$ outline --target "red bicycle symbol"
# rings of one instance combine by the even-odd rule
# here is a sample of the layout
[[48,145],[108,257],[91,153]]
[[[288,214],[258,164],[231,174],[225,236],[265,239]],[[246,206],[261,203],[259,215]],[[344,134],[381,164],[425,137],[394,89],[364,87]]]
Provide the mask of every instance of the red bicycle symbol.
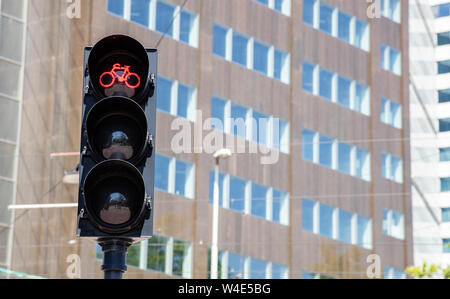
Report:
[[135,73],[130,73],[130,66],[125,65],[122,67],[119,63],[115,63],[111,71],[103,73],[100,77],[100,83],[102,87],[107,88],[113,86],[117,79],[121,83],[125,83],[127,87],[133,89],[137,88],[140,84],[140,77]]

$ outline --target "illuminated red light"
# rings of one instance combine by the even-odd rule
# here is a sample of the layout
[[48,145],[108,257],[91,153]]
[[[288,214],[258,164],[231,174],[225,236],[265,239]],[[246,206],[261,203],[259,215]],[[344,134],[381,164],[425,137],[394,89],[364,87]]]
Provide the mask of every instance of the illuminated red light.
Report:
[[[114,67],[109,72],[105,72],[101,75],[99,80],[102,87],[107,88],[112,87],[116,83],[116,79],[120,83],[125,83],[128,88],[135,89],[140,86],[140,77],[135,73],[130,72],[130,66],[125,65],[121,67],[120,63],[117,63],[112,66]],[[136,79],[137,84],[133,84],[128,81],[131,79]]]

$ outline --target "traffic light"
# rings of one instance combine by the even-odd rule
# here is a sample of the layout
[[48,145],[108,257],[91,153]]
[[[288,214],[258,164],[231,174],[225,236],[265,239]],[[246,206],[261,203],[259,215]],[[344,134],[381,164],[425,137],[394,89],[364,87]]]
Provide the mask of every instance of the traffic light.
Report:
[[95,46],[85,48],[80,162],[80,176],[78,210],[78,236],[97,238],[104,251],[122,240],[128,246],[133,243],[151,237],[153,230],[153,197],[155,152],[154,143],[155,138],[157,54],[157,49],[145,49],[136,39],[123,35],[113,35],[100,40]]

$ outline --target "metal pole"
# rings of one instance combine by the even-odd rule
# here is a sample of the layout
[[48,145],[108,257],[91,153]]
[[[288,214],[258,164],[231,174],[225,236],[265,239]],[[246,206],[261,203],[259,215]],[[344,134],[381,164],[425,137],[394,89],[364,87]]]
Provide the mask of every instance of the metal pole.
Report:
[[211,279],[218,279],[218,242],[219,210],[219,181],[218,183],[219,177],[219,158],[216,158],[215,174],[214,183],[213,209],[213,218],[212,235],[211,258]]
[[104,255],[103,260],[102,270],[104,271],[104,279],[122,279],[122,274],[127,271],[126,261],[126,257],[128,248],[132,243],[132,239],[120,238],[99,238],[98,242],[102,249]]

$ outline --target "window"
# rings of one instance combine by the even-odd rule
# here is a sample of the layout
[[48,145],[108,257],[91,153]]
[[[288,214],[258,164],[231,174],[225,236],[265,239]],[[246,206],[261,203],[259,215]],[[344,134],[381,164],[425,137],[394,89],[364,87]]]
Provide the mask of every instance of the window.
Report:
[[330,6],[325,4],[325,3],[320,2],[320,11],[319,26],[320,30],[321,30],[331,35],[332,34],[333,14],[334,9]]
[[140,244],[135,244],[131,246],[128,249],[126,257],[126,265],[129,266],[135,267],[139,267],[140,255]]
[[442,74],[449,73],[450,71],[450,60],[445,60],[447,61],[442,61],[438,62],[438,74]]
[[315,66],[307,62],[304,62],[303,65],[303,76],[302,74],[303,82],[303,90],[313,94],[314,92],[314,74]]
[[226,58],[226,39],[228,30],[222,27],[215,24],[214,23],[213,32],[213,53],[223,58]]
[[383,16],[397,23],[401,23],[401,5],[399,0],[381,0],[381,11]]
[[351,175],[351,158],[352,146],[349,145],[344,143],[339,143],[338,146],[338,170],[349,175]]
[[357,218],[357,245],[358,245],[363,248],[370,249],[372,248],[371,239],[372,241],[372,232],[371,219],[358,215]]
[[266,273],[267,263],[261,260],[260,260],[252,258],[250,260],[250,268],[249,279],[265,279],[266,277]]
[[166,258],[168,238],[161,236],[156,235],[148,240],[147,259],[147,269],[165,273]]
[[177,276],[188,278],[192,277],[192,260],[191,245],[189,242],[178,240],[173,240],[173,248],[172,275]]
[[274,279],[288,279],[288,268],[285,266],[280,265],[273,263],[272,264],[272,274],[271,278]]
[[189,198],[194,198],[193,189],[193,164],[180,161],[176,161],[176,165],[175,186],[175,194],[181,196]]
[[320,219],[319,230],[320,235],[330,238],[333,238],[333,214],[335,209],[333,207],[320,203],[319,206],[319,210],[320,214],[319,219]]
[[180,14],[180,35],[179,40],[190,45],[194,45],[197,46],[196,33],[197,32],[196,27],[196,21],[197,17],[196,15],[183,10],[182,10]]
[[288,197],[289,197],[287,193],[274,189],[273,188],[272,202],[273,200],[272,213],[272,221],[284,225],[289,225],[289,214],[288,216],[289,208],[289,204]]
[[403,183],[403,167],[401,158],[385,153],[383,153],[382,156],[382,173],[383,177],[389,180],[399,183]]
[[352,224],[353,214],[343,210],[339,210],[339,220],[338,222],[339,224],[338,239],[343,242],[350,244],[352,243]]
[[450,162],[450,147],[448,148],[441,148],[440,151],[440,161],[443,162]]
[[254,44],[254,59],[253,64],[254,70],[262,73],[266,75],[267,75],[268,71],[268,59],[269,47],[265,45],[255,41]]
[[397,50],[385,45],[381,45],[381,67],[385,70],[389,71],[397,75],[401,75],[401,53]]
[[108,0],[107,7],[107,11],[111,13],[115,14],[122,17],[124,14],[124,0]]
[[314,26],[314,19],[315,11],[314,13],[316,2],[315,0],[304,0],[303,3],[303,22],[311,26]]
[[302,203],[302,229],[306,231],[314,233],[314,211],[316,203],[312,201],[303,198]]
[[212,123],[212,128],[220,131],[224,131],[225,121],[226,105],[226,101],[216,97],[213,97],[211,101],[211,118],[213,118],[219,120],[219,122],[216,121]]
[[273,77],[278,80],[287,84],[289,84],[289,70],[288,57],[289,57],[288,53],[286,53],[280,50],[275,49],[274,52],[274,73]]
[[248,49],[249,39],[240,34],[233,32],[232,53],[232,61],[239,64],[243,66],[247,66],[247,55]]
[[355,25],[355,41],[354,39],[355,46],[363,50],[368,51],[369,51],[369,33],[368,29],[369,25],[367,23],[360,20],[356,20]]
[[266,115],[256,111],[253,111],[253,118],[254,122],[253,127],[253,138],[252,140],[260,144],[265,145],[269,145],[269,138],[268,140],[269,134],[270,118]]
[[9,125],[0,126],[0,139],[7,140],[7,141],[16,142],[18,134],[18,123],[19,103],[18,101],[3,97],[0,96],[0,118],[4,124],[8,124]]
[[443,253],[450,253],[450,239],[443,239]]
[[173,23],[171,23],[174,15],[175,9],[176,8],[171,5],[167,4],[163,2],[158,1],[157,3],[156,10],[156,31],[157,31],[163,34],[166,33],[167,36],[173,37],[174,33]]
[[439,103],[443,103],[450,102],[450,89],[445,89],[447,90],[440,90],[438,91],[439,99]]
[[[218,183],[219,185],[219,206],[222,207],[224,206],[224,197],[226,196],[225,191],[224,185],[225,183],[225,175],[221,173],[219,173]],[[215,175],[215,171],[211,171],[210,173],[209,192],[209,203],[213,205],[214,195],[214,185]]]
[[402,128],[402,117],[401,106],[398,104],[389,100],[383,98],[381,102],[382,107],[381,108],[381,121],[384,123],[400,129]]
[[442,222],[448,223],[449,221],[450,223],[450,208],[442,208],[441,210],[442,218]]
[[247,135],[246,130],[246,123],[248,110],[247,108],[237,104],[233,103],[231,105],[231,119],[234,124],[231,124],[230,131],[231,134],[235,136],[239,137],[243,139],[246,139]]
[[319,140],[319,164],[326,167],[331,168],[332,168],[332,157],[333,139],[330,138],[323,135],[320,135]]
[[450,190],[450,178],[442,178],[440,179],[441,183],[441,192],[449,192]]
[[324,98],[330,101],[332,101],[332,95],[333,77],[333,73],[324,69],[320,69],[319,74],[319,95]]
[[351,17],[343,12],[339,12],[338,15],[338,38],[348,43],[350,43],[350,35]]
[[196,117],[196,88],[181,84],[177,81],[173,81],[162,77],[158,77],[158,82],[157,95],[158,99],[157,104],[157,108],[161,111],[177,116],[182,117],[194,122]]
[[404,218],[403,214],[392,210],[384,209],[383,210],[383,232],[384,234],[392,237],[395,238],[403,240],[405,238],[404,233]]
[[0,70],[2,70],[0,73],[0,93],[10,96],[14,98],[18,98],[19,94],[19,82],[21,66],[12,63],[4,60],[0,59]]
[[339,76],[338,77],[338,89],[337,102],[343,106],[349,108],[350,108],[350,95],[351,81],[343,77]]
[[289,123],[285,121],[281,120],[277,118],[273,118],[273,145],[275,149],[287,154],[289,154],[290,148],[289,139],[290,141],[289,130]]
[[246,185],[247,185],[245,181],[241,179],[233,177],[230,177],[230,201],[229,205],[230,209],[235,211],[238,212],[244,212],[245,204]]
[[450,31],[448,32],[439,33],[437,34],[438,46],[450,44]]
[[268,189],[265,187],[260,185],[254,184],[252,184],[252,192],[251,211],[251,215],[255,216],[266,219],[266,204],[268,193]]
[[155,158],[155,188],[168,193],[174,194],[188,198],[193,199],[194,194],[193,190],[194,186],[194,165],[190,163],[157,154]]
[[242,256],[237,254],[229,253],[228,254],[228,261],[227,278],[230,279],[243,279],[244,275],[245,257]]
[[155,155],[155,188],[160,190],[163,191],[168,192],[169,190],[169,171],[171,159],[167,157],[159,155]]
[[367,86],[357,83],[355,85],[355,106],[354,110],[359,112],[365,115],[370,115],[370,102],[368,88]]
[[25,25],[21,22],[6,16],[0,14],[0,56],[11,59],[15,61],[21,63],[23,56],[22,49],[24,45],[23,44],[22,36],[23,36]]
[[440,132],[446,132],[450,131],[450,118],[446,118],[448,119],[440,119],[439,122],[439,126]]
[[450,3],[442,3],[444,4],[437,5],[433,7],[433,11],[436,18],[445,17],[450,16]]
[[356,151],[356,160],[355,164],[356,168],[356,176],[366,181],[370,181],[370,153],[362,149],[357,148]]
[[302,158],[307,161],[314,162],[315,162],[314,157],[314,144],[315,132],[314,132],[307,130],[303,130],[302,135]]
[[387,279],[405,279],[406,277],[405,273],[401,270],[391,267],[385,266],[384,269],[384,278]]
[[[132,0],[131,3],[131,7],[130,20],[134,22],[144,26],[147,27],[149,26],[149,12],[150,0]],[[122,8],[123,10],[123,5]],[[118,14],[121,15],[123,14]]]

